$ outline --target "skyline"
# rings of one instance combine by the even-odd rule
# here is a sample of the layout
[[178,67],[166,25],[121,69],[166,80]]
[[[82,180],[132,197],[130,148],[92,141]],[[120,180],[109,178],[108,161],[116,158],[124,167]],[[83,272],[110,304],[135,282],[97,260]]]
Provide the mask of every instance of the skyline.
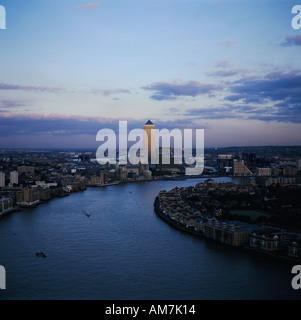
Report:
[[0,146],[4,148],[11,147],[43,147],[47,148],[76,147],[97,148],[96,133],[103,128],[117,129],[119,120],[128,120],[129,129],[141,128],[149,118],[159,129],[189,128],[196,129],[205,129],[205,147],[212,147],[272,145],[301,145],[301,62],[297,59],[301,44],[301,31],[292,29],[292,7],[297,4],[293,1],[254,1],[201,1],[192,0],[148,1],[84,1],[32,0],[28,1],[2,0],[1,4],[6,8],[6,30],[0,30],[1,59],[0,64]]

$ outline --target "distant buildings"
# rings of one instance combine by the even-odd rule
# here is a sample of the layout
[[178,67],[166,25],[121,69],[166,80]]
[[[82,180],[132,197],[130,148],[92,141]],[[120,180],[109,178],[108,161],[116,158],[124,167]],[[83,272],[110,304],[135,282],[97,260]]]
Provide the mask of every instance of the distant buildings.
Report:
[[297,168],[292,166],[291,167],[287,167],[283,168],[283,175],[286,176],[296,176],[297,174]]
[[292,157],[281,157],[277,155],[265,154],[257,157],[255,153],[234,152],[230,154],[220,154],[216,155],[215,162],[211,161],[215,158],[211,157],[210,166],[213,166],[220,175],[240,177],[273,177],[292,177],[301,176],[301,160],[297,154]]
[[272,172],[272,168],[256,168],[256,176],[271,176]]
[[234,159],[233,162],[233,176],[252,176],[252,172],[246,167],[243,160],[238,160]]
[[0,173],[0,185],[1,189],[3,187],[5,187],[5,173],[1,172]]
[[252,176],[252,172],[248,169],[244,161],[244,160],[235,159],[231,154],[219,154],[217,160],[217,170],[223,175],[230,175],[230,174],[234,176]]
[[19,166],[17,170],[19,175],[23,174],[23,173],[27,175],[33,175],[34,173],[34,166]]
[[232,155],[224,154],[219,154],[217,160],[217,170],[222,174],[228,174],[232,173],[233,159]]
[[19,182],[18,173],[18,171],[11,171],[10,174],[10,183],[11,185],[16,184],[20,183]]

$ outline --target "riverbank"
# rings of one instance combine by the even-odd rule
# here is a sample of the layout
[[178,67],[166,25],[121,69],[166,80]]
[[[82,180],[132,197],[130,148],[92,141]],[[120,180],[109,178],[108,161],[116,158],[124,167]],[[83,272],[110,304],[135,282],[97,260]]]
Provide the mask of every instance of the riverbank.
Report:
[[188,175],[190,176],[184,175],[180,175],[182,176],[158,176],[150,178],[140,178],[133,180],[118,181],[101,184],[88,184],[84,185],[87,187],[91,187],[95,188],[100,187],[104,187],[122,184],[133,183],[145,182],[166,181],[182,181],[194,179],[204,179],[225,178],[232,178],[234,177],[219,175],[200,175],[194,176]]
[[205,233],[201,230],[197,231],[192,227],[186,226],[173,219],[168,215],[166,215],[160,207],[159,197],[157,196],[154,203],[154,210],[158,217],[159,217],[173,227],[179,230],[209,241],[211,241],[218,244],[225,245],[228,247],[232,248],[237,251],[246,252],[269,259],[271,259],[282,262],[292,264],[300,263],[300,258],[284,255],[285,253],[267,251],[256,248],[251,247],[247,245],[234,246],[226,244],[210,238],[206,237]]
[[0,219],[5,216],[9,214],[22,211],[22,208],[18,207],[14,208],[11,208],[6,210],[1,213],[0,214]]
[[154,210],[158,217],[159,217],[172,226],[184,232],[200,237],[204,238],[204,233],[201,231],[197,231],[193,229],[195,228],[190,227],[186,227],[186,226],[174,220],[173,220],[168,216],[163,213],[162,210],[160,210],[158,203],[158,198],[156,198],[154,205]]

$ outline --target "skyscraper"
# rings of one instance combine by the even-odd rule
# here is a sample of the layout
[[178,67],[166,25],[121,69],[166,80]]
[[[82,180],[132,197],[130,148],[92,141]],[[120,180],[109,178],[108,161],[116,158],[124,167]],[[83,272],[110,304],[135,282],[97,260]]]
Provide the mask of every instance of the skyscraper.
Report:
[[152,152],[154,155],[156,151],[155,148],[156,148],[155,133],[155,126],[149,119],[144,126],[144,130],[147,137],[147,140],[145,136],[143,137],[145,137],[143,141],[143,148],[147,150],[148,150],[148,163],[152,162],[151,161],[151,156]]
[[0,187],[5,187],[5,173],[1,172],[0,173]]

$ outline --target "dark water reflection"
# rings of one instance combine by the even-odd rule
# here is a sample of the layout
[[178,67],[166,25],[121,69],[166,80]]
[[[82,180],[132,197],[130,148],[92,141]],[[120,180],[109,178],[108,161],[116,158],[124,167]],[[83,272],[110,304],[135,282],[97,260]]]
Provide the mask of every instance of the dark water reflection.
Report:
[[[54,199],[34,209],[29,209],[8,216],[0,220],[0,264],[5,266],[7,274],[7,290],[0,291],[0,299],[300,299],[301,293],[291,288],[291,265],[273,261],[223,246],[205,239],[200,239],[175,229],[157,217],[153,210],[153,202],[160,189],[168,190],[175,186],[184,186],[193,185],[201,180],[186,181],[162,181],[142,183],[133,183],[98,189],[91,189],[63,198]],[[47,255],[46,259],[38,257],[34,254],[41,251]],[[90,217],[85,216],[86,211],[91,213]]]

